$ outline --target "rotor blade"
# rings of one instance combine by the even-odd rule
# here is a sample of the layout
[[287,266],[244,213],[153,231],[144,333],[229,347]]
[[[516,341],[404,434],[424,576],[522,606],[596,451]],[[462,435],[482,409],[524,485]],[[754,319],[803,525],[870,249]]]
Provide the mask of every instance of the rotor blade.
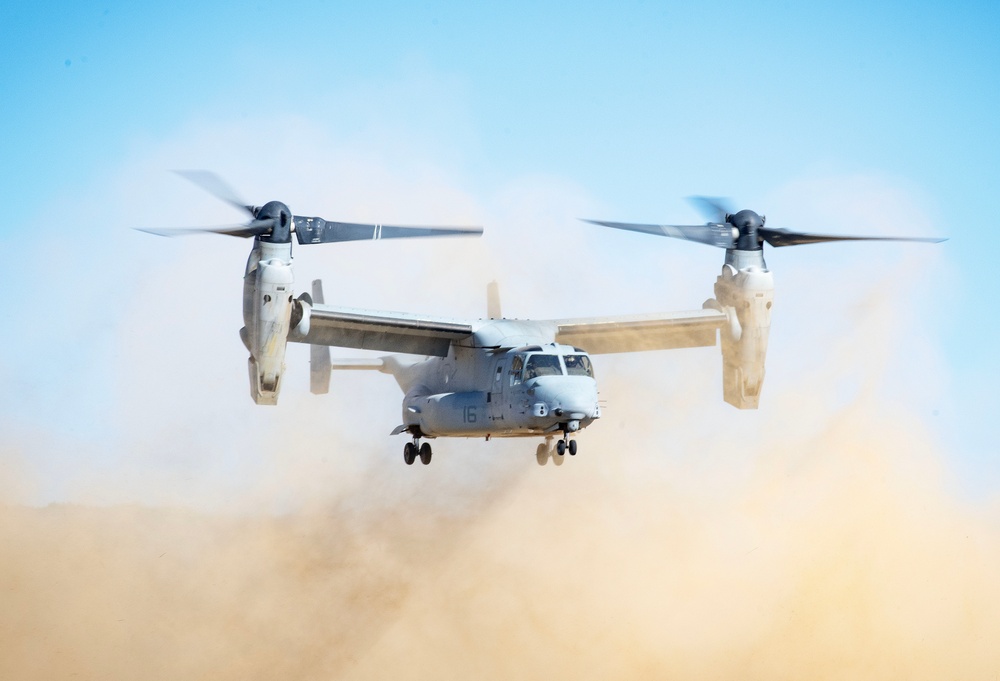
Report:
[[209,171],[201,170],[175,170],[174,172],[195,184],[210,194],[242,211],[248,212],[251,217],[255,217],[253,207],[245,203],[230,186],[217,175]]
[[864,236],[851,236],[825,235],[791,231],[783,229],[762,228],[757,230],[760,237],[773,247],[777,247],[839,241],[902,241],[938,243],[947,240],[943,238],[908,237]]
[[735,212],[730,203],[729,199],[718,197],[691,196],[686,198],[706,219],[709,223],[726,223],[726,215]]
[[270,232],[273,226],[274,220],[270,218],[262,220],[254,220],[247,224],[239,225],[212,227],[178,228],[165,228],[159,229],[135,228],[139,231],[161,236],[172,237],[203,233],[212,233],[245,238],[264,235]]
[[702,243],[722,248],[731,248],[735,247],[734,227],[725,224],[691,225],[666,225],[644,224],[609,222],[585,219],[584,221],[592,224],[625,230],[664,236]]
[[296,216],[293,218],[298,242],[303,245],[363,240],[456,236],[480,236],[483,232],[483,227],[412,227],[327,221],[321,218]]

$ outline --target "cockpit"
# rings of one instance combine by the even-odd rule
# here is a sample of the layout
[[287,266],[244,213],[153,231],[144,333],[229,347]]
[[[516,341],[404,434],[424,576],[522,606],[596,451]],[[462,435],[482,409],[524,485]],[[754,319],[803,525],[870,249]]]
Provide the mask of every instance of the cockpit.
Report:
[[594,377],[593,367],[589,356],[582,350],[568,346],[553,346],[554,352],[547,352],[541,346],[532,346],[519,349],[512,360],[510,373],[511,385],[515,385],[535,378],[546,376],[579,376]]
[[593,378],[594,374],[592,364],[589,357],[585,354],[568,354],[563,356],[565,366],[567,375],[574,376],[587,376]]
[[541,376],[563,375],[564,374],[559,355],[539,354],[528,355],[524,369],[523,380],[529,380]]

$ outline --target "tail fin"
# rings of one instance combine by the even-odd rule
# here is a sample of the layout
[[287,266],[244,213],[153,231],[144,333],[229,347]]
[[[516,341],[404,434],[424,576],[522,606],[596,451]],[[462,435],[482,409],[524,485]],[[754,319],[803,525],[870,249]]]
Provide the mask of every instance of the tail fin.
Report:
[[499,286],[496,281],[491,281],[487,286],[487,317],[490,319],[502,319],[501,303],[500,299]]
[[[331,364],[329,347],[321,345],[310,345],[310,389],[313,394],[325,394],[329,392],[331,376]],[[313,302],[317,304],[323,304],[324,300],[321,280],[317,279],[312,282],[312,294]]]

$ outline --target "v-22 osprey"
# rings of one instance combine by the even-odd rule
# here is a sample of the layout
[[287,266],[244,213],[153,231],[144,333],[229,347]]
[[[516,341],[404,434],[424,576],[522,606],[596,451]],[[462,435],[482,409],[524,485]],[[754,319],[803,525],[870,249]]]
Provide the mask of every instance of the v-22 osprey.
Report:
[[[275,200],[259,207],[245,204],[219,177],[204,171],[188,171],[180,174],[251,216],[250,223],[229,227],[147,231],[162,235],[207,232],[254,238],[244,275],[242,340],[247,349],[251,398],[260,405],[277,405],[284,371],[287,342],[310,344],[312,393],[328,393],[333,370],[374,370],[393,375],[403,392],[402,421],[391,433],[410,436],[403,448],[404,462],[430,464],[433,449],[427,439],[442,437],[542,437],[536,449],[536,462],[561,464],[565,453],[577,454],[576,434],[602,416],[591,355],[721,345],[724,400],[740,409],[757,409],[761,392],[774,292],[774,279],[763,258],[763,242],[775,247],[844,240],[942,241],[938,239],[902,237],[860,237],[814,234],[765,227],[765,218],[750,210],[734,212],[720,199],[697,197],[691,201],[709,217],[703,225],[669,225],[589,221],[602,226],[694,241],[726,249],[725,263],[714,287],[715,296],[693,311],[573,319],[531,320],[503,319],[496,284],[488,286],[486,318],[469,320],[325,305],[321,281],[313,281],[312,290],[295,297],[292,261],[292,233],[301,245],[370,239],[479,236],[480,227],[409,227],[338,222],[294,215],[284,203]],[[396,353],[376,359],[330,360],[329,346]]]

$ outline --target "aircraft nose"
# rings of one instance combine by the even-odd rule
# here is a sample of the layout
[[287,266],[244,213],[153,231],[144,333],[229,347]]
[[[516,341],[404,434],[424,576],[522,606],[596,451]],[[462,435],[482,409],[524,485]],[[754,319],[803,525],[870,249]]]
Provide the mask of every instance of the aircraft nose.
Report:
[[567,384],[560,381],[558,385],[549,385],[539,396],[548,406],[549,413],[561,418],[572,420],[577,420],[596,417],[598,410],[596,384],[592,381],[572,381]]

